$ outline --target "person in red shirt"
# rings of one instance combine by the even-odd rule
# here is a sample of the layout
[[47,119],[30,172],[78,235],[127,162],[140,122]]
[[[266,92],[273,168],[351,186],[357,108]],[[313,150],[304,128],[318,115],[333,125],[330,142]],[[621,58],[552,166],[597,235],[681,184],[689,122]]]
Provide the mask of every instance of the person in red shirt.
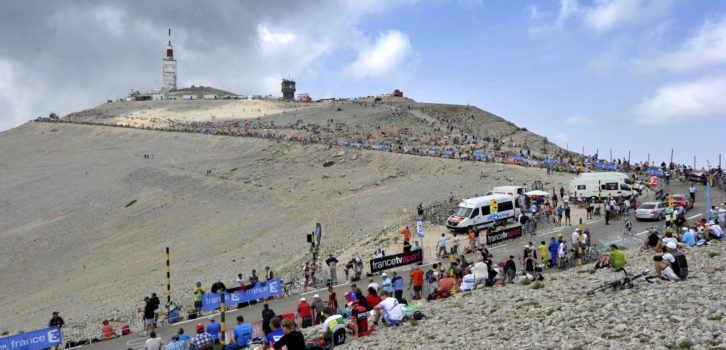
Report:
[[312,326],[312,309],[309,303],[308,304],[304,297],[300,299],[300,302],[297,308],[297,311],[302,320],[302,329],[307,327]]
[[421,267],[422,263],[419,262],[416,269],[412,270],[410,273],[411,280],[413,285],[413,288],[415,293],[414,300],[421,300],[421,295],[423,284],[425,273]]
[[439,281],[437,290],[440,292],[444,292],[449,293],[456,284],[456,280],[454,280],[451,276],[447,275],[442,278]]
[[405,241],[409,241],[411,236],[411,232],[408,227],[407,225],[402,232],[404,242]]
[[372,287],[371,286],[368,290],[368,294],[366,297],[366,301],[369,307],[372,308],[379,304],[381,301],[381,299],[378,295],[377,291]]
[[355,337],[364,336],[370,333],[367,320],[368,316],[368,311],[367,313],[366,308],[359,305],[357,300],[350,302],[347,304],[350,309],[351,315],[351,322],[347,325],[352,330]]

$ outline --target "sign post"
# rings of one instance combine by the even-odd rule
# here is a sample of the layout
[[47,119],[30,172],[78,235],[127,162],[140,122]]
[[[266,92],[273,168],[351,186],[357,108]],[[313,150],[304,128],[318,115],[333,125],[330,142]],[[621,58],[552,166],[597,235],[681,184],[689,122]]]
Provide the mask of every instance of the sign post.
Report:
[[417,237],[421,240],[421,248],[423,251],[423,241],[424,235],[423,220],[421,217],[417,217],[416,220]]

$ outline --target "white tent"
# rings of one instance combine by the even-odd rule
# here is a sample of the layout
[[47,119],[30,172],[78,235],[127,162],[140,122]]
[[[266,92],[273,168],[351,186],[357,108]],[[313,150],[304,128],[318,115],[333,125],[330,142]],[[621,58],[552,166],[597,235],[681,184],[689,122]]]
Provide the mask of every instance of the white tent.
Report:
[[525,195],[530,196],[540,196],[544,197],[549,196],[549,193],[541,190],[534,190],[532,191],[526,192]]

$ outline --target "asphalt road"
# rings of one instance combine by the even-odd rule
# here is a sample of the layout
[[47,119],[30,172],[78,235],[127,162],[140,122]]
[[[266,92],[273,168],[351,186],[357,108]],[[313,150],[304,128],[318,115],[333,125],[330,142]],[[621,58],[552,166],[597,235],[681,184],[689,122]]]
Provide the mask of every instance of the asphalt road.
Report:
[[[602,248],[614,243],[626,247],[637,247],[643,240],[648,228],[655,226],[665,228],[664,222],[641,222],[631,219],[633,230],[636,234],[635,238],[623,238],[624,220],[612,221],[609,225],[605,225],[605,219],[597,217],[593,220],[583,220],[584,227],[589,229],[594,240]],[[537,247],[542,240],[547,241],[561,231],[568,239],[572,232],[577,226],[578,216],[584,215],[584,211],[576,211],[572,220],[573,226],[559,227],[549,231],[541,230],[535,235],[529,235],[503,243],[490,249],[494,256],[496,261],[505,260],[512,254],[520,260],[523,247],[527,242],[532,241]],[[134,331],[131,335],[107,341],[84,346],[81,348],[97,350],[139,348],[143,348],[144,337],[140,337],[138,333]],[[219,322],[219,313],[214,313],[192,320],[185,320],[172,325],[165,325],[157,328],[156,332],[166,343],[181,326],[188,334],[193,335],[195,324],[202,323],[206,324],[209,318],[213,317]],[[253,322],[261,319],[262,304],[257,304],[237,310],[228,311],[226,315],[227,327],[233,327],[236,323],[235,319],[237,315],[243,315],[246,321]],[[694,207],[688,211],[686,216],[689,222],[705,217],[706,213],[705,187],[699,184],[696,201]],[[295,310],[299,301],[300,294],[283,299],[275,299],[268,302],[271,309],[280,314]],[[666,192],[688,195],[688,184],[678,184],[674,181],[670,186],[666,186]],[[314,294],[319,294],[325,302],[329,296],[326,289],[308,291],[302,294],[310,302]],[[343,295],[349,288],[349,283],[334,286],[341,308],[344,301]],[[712,190],[712,205],[723,203],[726,197],[721,191]],[[408,286],[408,272],[411,267],[403,268],[398,272],[405,278],[405,285]],[[368,283],[366,279],[357,283],[364,290]],[[652,200],[652,193],[639,201],[644,202]],[[431,256],[425,256],[426,265],[432,264]],[[381,283],[381,278],[376,276],[376,282]],[[409,290],[404,296],[408,296]]]

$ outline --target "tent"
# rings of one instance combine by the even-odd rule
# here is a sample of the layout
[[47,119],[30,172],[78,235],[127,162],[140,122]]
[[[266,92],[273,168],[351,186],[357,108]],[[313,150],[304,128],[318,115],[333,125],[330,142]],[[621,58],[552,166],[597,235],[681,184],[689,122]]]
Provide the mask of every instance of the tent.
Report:
[[538,197],[544,197],[549,196],[549,193],[541,190],[535,190],[527,192],[524,194],[531,197],[533,196]]

